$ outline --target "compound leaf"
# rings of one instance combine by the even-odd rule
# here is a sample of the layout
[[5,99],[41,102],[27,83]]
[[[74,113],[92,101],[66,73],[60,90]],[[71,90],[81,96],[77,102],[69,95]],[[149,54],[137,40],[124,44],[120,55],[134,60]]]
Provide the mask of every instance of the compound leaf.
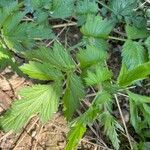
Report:
[[109,21],[105,19],[103,21],[102,17],[98,16],[98,15],[96,16],[92,15],[88,15],[87,20],[85,24],[85,25],[82,26],[81,31],[84,35],[85,36],[89,37],[102,38],[107,38],[109,33],[111,32],[114,25],[115,24],[111,21]]
[[69,75],[68,76],[67,83],[66,87],[67,85],[66,90],[63,98],[64,106],[64,110],[65,116],[66,116],[68,120],[70,120],[73,114],[80,104],[80,102],[84,96],[84,87],[82,83],[82,80],[77,75],[73,74]]
[[134,39],[147,38],[150,34],[150,33],[147,29],[143,28],[138,28],[134,26],[129,25],[125,25],[127,26],[125,27],[128,38],[131,39],[136,40]]
[[104,125],[104,129],[106,133],[107,137],[108,136],[112,143],[115,149],[118,150],[120,146],[119,143],[120,145],[120,140],[119,140],[117,131],[118,129],[122,131],[123,131],[123,129],[111,114],[107,111],[105,112],[100,116],[100,120],[103,125]]
[[42,80],[55,80],[62,79],[63,75],[62,75],[61,71],[57,70],[51,66],[51,65],[47,63],[43,63],[35,62],[31,61],[33,62],[29,62],[29,64],[25,64],[19,68],[23,71],[23,73],[27,74],[30,78]]
[[75,68],[75,64],[71,56],[65,48],[61,45],[57,43],[54,43],[53,49],[42,47],[36,50],[30,51],[31,52],[26,52],[25,55],[31,60],[39,60],[41,62],[45,62],[51,64],[52,67],[59,69],[63,71],[66,71],[71,70]]
[[102,50],[104,49],[96,48],[96,47],[91,45],[87,45],[86,49],[80,49],[80,50],[77,56],[80,62],[81,66],[81,67],[85,68],[98,63],[104,60],[105,60],[105,59],[107,56],[106,51]]
[[110,3],[110,8],[113,12],[115,16],[116,15],[120,20],[120,17],[127,17],[132,16],[132,15],[134,11],[133,9],[136,8],[137,4],[137,0],[111,0]]
[[69,133],[68,138],[68,142],[65,148],[65,150],[74,150],[77,146],[79,142],[83,136],[86,130],[86,126],[82,123],[76,123],[74,127],[73,125],[72,128],[70,132]]
[[146,62],[147,61],[146,52],[144,48],[140,43],[132,41],[133,40],[128,39],[123,46],[122,55],[123,58],[122,62],[126,65],[129,70],[133,69],[138,66]]
[[65,18],[69,17],[73,14],[74,6],[74,0],[53,0],[52,5],[52,7],[51,16],[55,18]]
[[108,70],[109,69],[103,66],[98,65],[93,69],[95,70],[88,70],[87,73],[87,77],[85,79],[86,84],[89,86],[92,85],[90,86],[102,84],[102,82],[103,82],[110,79],[112,75],[112,73]]
[[149,61],[150,59],[150,36],[146,39],[145,43],[146,47],[147,47],[149,56]]
[[21,99],[22,100],[18,100],[13,103],[11,108],[5,114],[0,120],[0,126],[6,131],[10,131],[10,130],[14,131],[18,131],[19,129],[23,127],[30,118],[31,117],[36,114],[39,114],[42,122],[47,122],[57,110],[58,108],[59,96],[53,88],[53,86],[49,85],[33,85],[35,86],[25,88],[20,91]]
[[123,72],[121,72],[118,78],[118,84],[121,86],[127,86],[131,84],[136,81],[147,78],[148,76],[149,74],[150,76],[150,62],[146,62],[148,63],[145,63],[133,69],[128,71],[126,67],[124,66],[126,65],[121,65],[124,67]]
[[82,1],[77,1],[76,10],[78,22],[79,25],[83,25],[81,24],[85,23],[86,19],[88,14],[96,14],[98,11],[98,3],[97,5],[96,1],[84,0]]
[[73,122],[72,126],[71,127],[70,131],[68,135],[68,140],[65,150],[72,150],[76,149],[76,148],[78,144],[78,143],[84,134],[86,130],[86,126],[92,124],[95,120],[96,119],[98,118],[100,113],[102,113],[102,109],[101,109],[103,104],[107,103],[110,99],[110,95],[106,92],[100,92],[102,93],[98,93],[93,102],[89,108],[85,113],[81,115],[74,121]]

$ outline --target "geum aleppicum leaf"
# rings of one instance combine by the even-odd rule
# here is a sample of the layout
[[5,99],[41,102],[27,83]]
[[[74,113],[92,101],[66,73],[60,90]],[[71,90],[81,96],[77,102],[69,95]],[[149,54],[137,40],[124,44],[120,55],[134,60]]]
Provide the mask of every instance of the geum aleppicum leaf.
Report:
[[126,65],[129,70],[133,69],[138,66],[146,62],[147,60],[147,56],[146,51],[142,45],[141,44],[141,43],[133,41],[129,39],[124,43],[122,51],[122,58],[123,56],[122,62]]
[[73,14],[74,8],[75,7],[74,4],[75,1],[73,0],[52,0],[52,7],[51,9],[53,10],[50,10],[50,13],[53,18],[65,18],[69,17]]
[[76,9],[76,13],[79,15],[81,15],[94,14],[98,12],[98,5],[95,0],[91,1],[92,0],[84,0],[80,1],[80,0],[77,2]]
[[78,117],[78,118],[74,120],[76,121],[73,121],[71,128],[69,132],[68,136],[67,140],[68,138],[67,146],[66,144],[65,150],[72,150],[76,149],[79,142],[83,136],[86,130],[86,126],[89,125],[91,125],[95,120],[96,119],[99,117],[100,113],[102,113],[103,112],[102,107],[103,109],[103,104],[105,104],[111,100],[111,98],[110,94],[107,94],[109,93],[102,91],[104,92],[101,92],[97,93],[97,95],[94,99],[91,105],[87,111],[83,114]]
[[0,44],[0,60],[3,59],[9,59],[10,58],[10,54],[7,49],[3,48]]
[[80,49],[79,53],[77,55],[78,58],[81,66],[83,68],[89,67],[103,61],[107,58],[107,54],[105,50],[104,52],[104,50],[100,48],[96,48],[96,47],[91,45],[87,45],[86,49]]
[[28,23],[25,22],[21,23],[19,23],[23,20],[21,19],[25,16],[25,12],[18,12],[14,13],[8,17],[7,18],[3,24],[3,28],[1,30],[2,34],[2,38],[3,38],[5,42],[8,47],[9,48],[15,51],[22,51],[27,50],[33,48],[34,45],[35,47],[35,42],[38,40],[50,39],[54,37],[54,35],[49,27],[45,27],[41,25],[37,25],[37,24],[32,22]]
[[81,31],[82,32],[84,36],[91,37],[100,38],[104,38],[104,39],[108,37],[109,34],[112,30],[114,26],[114,25],[113,21],[105,19],[103,20],[101,16],[88,15],[85,25],[82,26]]
[[117,19],[121,19],[121,17],[128,17],[132,16],[132,15],[134,12],[134,10],[132,9],[136,8],[137,4],[137,0],[111,0],[110,3],[110,8],[114,14],[115,15],[119,18]]
[[101,114],[103,115],[100,115],[100,121],[103,125],[104,126],[104,130],[107,136],[108,136],[112,143],[115,149],[118,150],[120,146],[119,143],[120,145],[120,139],[119,141],[117,130],[119,130],[123,131],[123,129],[120,125],[111,114],[107,111]]
[[68,51],[61,45],[57,43],[54,43],[54,45],[52,49],[48,48],[42,47],[37,50],[33,50],[25,53],[26,57],[30,59],[31,60],[39,60],[41,62],[45,62],[51,64],[52,67],[59,69],[65,72],[71,70],[75,69],[76,65],[74,61]]
[[[18,8],[18,4],[17,1],[14,1],[10,3],[6,2],[6,0],[4,3],[4,1],[0,1],[0,28],[1,28],[6,19],[14,12],[18,10],[19,6]],[[5,2],[8,4],[6,6]]]
[[98,11],[98,3],[97,5],[96,1],[84,0],[82,1],[77,1],[76,8],[76,12],[77,16],[78,24],[81,25],[84,23],[85,23],[86,19],[88,14],[96,14]]
[[112,74],[108,69],[108,68],[104,66],[100,66],[99,63],[93,70],[91,69],[92,70],[87,70],[87,77],[85,77],[85,79],[86,85],[90,86],[102,84],[103,82],[109,80],[111,78]]
[[44,123],[48,121],[57,110],[58,109],[59,99],[60,95],[56,95],[58,94],[53,87],[53,85],[33,85],[35,86],[23,88],[20,92],[21,100],[18,100],[13,103],[11,107],[0,120],[0,127],[1,127],[6,131],[11,131],[9,130],[16,131],[17,131],[22,128],[33,115],[39,114],[40,118],[40,120]]
[[63,77],[62,73],[60,73],[62,72],[58,70],[51,66],[50,64],[46,63],[42,62],[44,63],[35,62],[31,61],[31,62],[28,63],[30,64],[24,64],[24,65],[20,67],[21,71],[23,71],[23,73],[27,74],[30,78],[42,80],[57,80],[57,79],[61,80]]
[[126,32],[129,39],[133,39],[134,40],[143,38],[147,38],[150,34],[150,33],[147,29],[143,28],[138,28],[134,26],[132,26],[128,24],[125,26],[125,28]]
[[64,113],[67,119],[70,120],[74,113],[77,108],[79,107],[80,103],[80,102],[84,96],[85,95],[84,88],[81,78],[79,77],[75,74],[69,74],[67,80],[65,93],[63,97],[64,109]]
[[143,63],[145,64],[140,65],[137,67],[131,70],[128,70],[126,66],[126,64],[125,66],[123,63],[122,68],[120,72],[120,74],[117,80],[117,81],[120,87],[121,86],[127,86],[133,84],[133,82],[147,78],[150,74],[150,62],[146,62],[148,63]]
[[150,111],[150,107],[149,105],[150,101],[150,97],[137,94],[133,93],[129,91],[127,92],[129,96],[130,108],[130,117],[131,115],[130,119],[132,124],[136,131],[137,132],[141,132],[142,129],[147,128],[147,124],[148,125],[150,126],[150,117],[149,119]]
[[146,47],[147,47],[149,56],[149,61],[150,59],[150,36],[146,39],[145,43]]

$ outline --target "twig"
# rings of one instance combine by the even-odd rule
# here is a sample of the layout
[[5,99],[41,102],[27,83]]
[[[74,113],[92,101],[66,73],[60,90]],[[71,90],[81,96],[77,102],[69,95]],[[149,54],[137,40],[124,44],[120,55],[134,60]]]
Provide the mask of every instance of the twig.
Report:
[[[12,150],[16,150],[16,149],[26,136],[26,134],[24,134],[24,135],[21,139],[19,138],[16,143],[16,144],[12,149]],[[38,122],[39,118],[37,118],[32,125],[27,131],[28,134],[37,122]],[[20,135],[20,137],[21,137],[21,136]]]
[[112,150],[112,149],[104,147],[104,146],[90,142],[90,141],[87,140],[89,139],[84,138],[82,139],[81,140],[81,141],[92,145],[97,147],[104,148],[106,150]]
[[121,108],[119,102],[118,98],[116,94],[114,94],[115,99],[118,107],[121,118],[123,123],[126,134],[129,142],[130,148],[133,149],[132,143],[130,138],[128,130],[125,122]]
[[76,26],[78,24],[75,22],[70,22],[72,23],[67,23],[55,25],[52,27],[53,29],[57,28],[61,28],[71,26]]
[[13,133],[12,132],[12,131],[9,132],[5,134],[5,135],[0,138],[0,142],[1,141],[6,138]]
[[68,26],[65,26],[57,35],[54,39],[47,44],[46,47],[50,46],[56,39],[57,41],[57,39],[63,32],[66,28]]
[[36,139],[36,143],[35,144],[33,150],[37,150],[36,149],[38,143],[39,137],[40,139],[40,134],[41,134],[43,129],[43,125],[42,125]]

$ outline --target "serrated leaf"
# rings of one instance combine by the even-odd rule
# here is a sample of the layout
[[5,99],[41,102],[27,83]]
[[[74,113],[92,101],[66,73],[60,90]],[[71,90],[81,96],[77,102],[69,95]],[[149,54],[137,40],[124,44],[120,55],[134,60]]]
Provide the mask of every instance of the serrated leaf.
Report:
[[133,9],[136,8],[137,4],[137,0],[111,0],[110,3],[110,8],[116,16],[120,19],[120,16],[123,17],[121,16],[125,17],[132,16],[132,15],[134,11]]
[[147,60],[146,52],[144,48],[139,42],[135,42],[129,39],[128,39],[123,46],[122,53],[122,58],[123,56],[122,62],[126,65],[129,70],[133,69],[138,66],[146,62]]
[[65,116],[66,116],[68,120],[70,120],[73,114],[78,107],[79,107],[80,103],[80,102],[84,96],[85,92],[84,91],[84,87],[82,83],[82,80],[77,75],[73,74],[69,75],[68,76],[67,82],[66,85],[66,90],[63,98],[64,106],[64,110]]
[[138,28],[134,26],[126,25],[126,27],[125,27],[128,38],[131,39],[136,40],[134,39],[147,38],[150,34],[150,33],[147,29],[143,28]]
[[1,5],[0,10],[0,28],[1,28],[6,19],[13,13],[11,12],[15,12],[18,8],[18,3],[15,1],[14,1],[10,3],[6,1],[5,2],[4,0],[0,2],[0,7]]
[[76,9],[76,13],[79,15],[83,15],[90,14],[94,13],[94,14],[98,12],[98,3],[97,5],[96,1],[84,0],[80,1],[78,1],[77,4]]
[[133,93],[129,91],[128,90],[128,95],[131,96],[129,97],[133,99],[131,100],[133,100],[137,103],[150,103],[150,97],[146,96]]
[[72,129],[68,136],[69,141],[66,146],[65,149],[66,150],[75,150],[76,147],[82,137],[86,130],[86,126],[81,123],[82,124],[78,123],[72,128]]
[[92,37],[84,37],[83,40],[86,44],[87,45],[92,45],[92,46],[105,51],[108,50],[108,44],[106,40],[105,39],[101,39]]
[[26,8],[27,6],[29,10],[30,9],[32,8],[32,10],[45,9],[43,8],[48,9],[50,9],[52,5],[52,0],[25,0],[25,2]]
[[98,15],[96,16],[92,15],[88,15],[87,20],[85,24],[85,25],[82,26],[81,31],[84,35],[85,36],[89,37],[102,38],[107,38],[110,32],[111,32],[114,25],[114,23],[113,22],[109,20],[109,21],[105,19],[103,21],[102,17],[98,16]]
[[53,0],[52,5],[52,7],[51,16],[55,18],[65,18],[69,17],[73,14],[74,6],[74,0]]
[[145,43],[146,47],[147,47],[149,56],[149,61],[150,59],[150,36],[146,39]]
[[106,51],[105,51],[102,49],[96,48],[96,47],[91,45],[87,45],[86,49],[80,49],[80,50],[77,56],[80,62],[81,66],[81,67],[85,68],[98,63],[106,59],[107,55]]
[[35,62],[31,61],[33,62],[29,62],[29,64],[24,64],[24,65],[20,67],[21,71],[24,71],[22,72],[28,75],[28,76],[34,79],[45,80],[53,80],[62,79],[63,77],[62,73],[60,72],[62,71],[57,70],[51,66],[51,65],[47,63],[43,63]]
[[29,49],[30,49],[34,46],[35,42],[35,41],[39,40],[50,39],[54,37],[54,35],[49,27],[45,27],[42,25],[37,25],[37,24],[32,22],[28,23],[21,23],[21,19],[24,17],[25,13],[26,12],[18,12],[14,13],[8,17],[7,18],[3,24],[3,28],[1,29],[2,35],[3,38],[7,46],[11,49],[15,51],[23,51]]
[[110,101],[110,95],[106,92],[102,91],[104,92],[99,92],[93,101],[91,105],[87,111],[83,114],[78,117],[73,123],[71,127],[70,131],[68,135],[68,140],[67,144],[65,148],[65,150],[72,150],[76,149],[77,146],[80,140],[84,134],[86,130],[86,126],[92,124],[102,111],[102,108],[103,104],[108,103],[106,102]]
[[146,62],[148,63],[145,63],[129,71],[126,70],[128,69],[123,69],[125,70],[124,73],[121,73],[118,78],[117,83],[118,81],[119,86],[126,86],[130,85],[134,82],[139,80],[144,79],[148,77],[149,74],[150,76],[150,62]]
[[98,11],[98,3],[97,5],[96,1],[85,0],[81,1],[83,0],[79,1],[77,1],[76,7],[76,11],[78,23],[78,25],[83,25],[81,24],[85,23],[86,19],[87,19],[87,15],[90,14],[96,14]]
[[89,86],[97,85],[101,84],[105,81],[109,80],[111,78],[112,74],[108,69],[109,68],[107,68],[103,66],[98,65],[93,69],[95,70],[88,70],[87,73],[87,77],[85,79],[86,84]]
[[128,92],[130,103],[130,108],[131,122],[133,126],[138,133],[140,133],[142,129],[147,128],[147,124],[149,124],[150,126],[150,121],[149,117],[150,113],[149,110],[150,112],[150,108],[148,104],[149,102],[150,104],[150,97],[144,96],[130,92],[129,90]]
[[17,131],[22,128],[33,115],[38,114],[40,115],[40,118],[42,122],[47,122],[57,110],[58,108],[59,97],[53,88],[53,86],[47,85],[33,85],[35,86],[25,88],[20,91],[20,94],[22,98],[21,100],[18,100],[14,102],[10,110],[8,110],[5,114],[0,120],[0,126],[6,131],[11,131],[9,130],[16,131]]
[[55,43],[53,47],[53,49],[51,49],[43,47],[37,50],[29,51],[31,52],[26,52],[26,54],[25,54],[29,59],[34,60],[39,60],[41,62],[45,62],[50,64],[55,68],[59,69],[63,71],[66,71],[71,70],[75,68],[75,64],[71,56],[65,48],[61,45],[57,43]]
[[4,49],[1,45],[0,47],[0,60],[3,59],[9,59],[10,58],[10,54],[8,53],[7,49]]
[[115,119],[110,113],[106,111],[107,112],[105,112],[100,116],[100,120],[103,125],[104,125],[104,129],[107,136],[108,136],[112,143],[115,149],[118,150],[120,146],[120,139],[119,141],[117,130],[119,129],[123,131],[123,129]]

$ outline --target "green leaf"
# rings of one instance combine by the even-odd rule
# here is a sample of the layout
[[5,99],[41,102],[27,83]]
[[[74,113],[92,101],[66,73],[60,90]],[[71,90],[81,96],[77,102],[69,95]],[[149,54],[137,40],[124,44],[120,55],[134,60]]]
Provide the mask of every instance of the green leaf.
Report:
[[133,100],[137,103],[150,103],[150,97],[137,94],[135,94],[133,93],[128,91],[128,96],[129,94],[130,98],[132,98],[132,100]]
[[43,25],[38,25],[32,22],[28,23],[21,23],[21,20],[25,14],[24,12],[16,12],[8,17],[6,21],[3,23],[3,27],[1,31],[2,32],[2,36],[5,42],[9,48],[15,51],[22,51],[33,48],[34,45],[35,47],[35,41],[47,39],[50,39],[54,37],[54,35],[49,27],[41,26]]
[[112,31],[114,24],[112,21],[109,21],[105,19],[103,21],[102,17],[98,16],[98,15],[96,16],[92,15],[88,15],[87,20],[85,24],[85,25],[82,26],[81,31],[84,35],[85,36],[89,37],[102,38],[107,38],[110,32]]
[[53,113],[57,112],[59,99],[59,96],[53,88],[53,86],[47,85],[33,85],[35,86],[25,88],[20,91],[21,99],[14,102],[10,110],[8,110],[5,114],[0,120],[0,126],[6,131],[11,131],[9,130],[16,131],[17,131],[25,125],[30,118],[31,117],[36,114],[38,113],[42,122],[46,122],[52,117]]
[[55,43],[53,47],[53,49],[46,48],[44,47],[40,48],[37,50],[30,51],[25,53],[26,56],[31,60],[39,60],[41,62],[45,62],[51,64],[52,67],[59,69],[63,71],[66,71],[71,70],[75,68],[75,64],[71,56],[65,48],[61,45],[57,43]]
[[52,5],[52,11],[50,12],[52,17],[55,18],[65,18],[69,17],[73,14],[74,4],[74,0],[53,0]]
[[150,59],[150,36],[146,39],[145,43],[146,47],[147,47],[149,56],[149,61]]
[[86,19],[87,19],[87,15],[90,14],[96,14],[98,11],[98,5],[95,0],[94,1],[86,0],[80,0],[82,1],[77,1],[76,7],[76,11],[78,23],[78,25],[83,25],[81,24],[85,23]]
[[143,130],[141,129],[147,128],[147,124],[149,124],[150,126],[150,121],[149,117],[150,113],[150,108],[148,104],[150,103],[150,97],[144,96],[130,92],[129,90],[128,92],[130,103],[130,110],[131,118],[131,122],[136,131],[139,133]]
[[71,127],[70,131],[68,135],[68,140],[65,150],[72,150],[76,149],[77,146],[80,140],[84,134],[86,130],[86,126],[91,124],[96,120],[94,119],[98,118],[99,114],[102,113],[102,105],[108,102],[109,100],[110,102],[110,95],[106,92],[102,91],[104,92],[99,92],[93,101],[91,105],[87,111],[83,114],[78,117],[73,123]]
[[10,3],[6,1],[2,0],[4,1],[0,1],[0,28],[1,28],[6,19],[14,12],[19,8],[17,3],[18,2],[14,1]]
[[138,28],[134,26],[126,25],[125,29],[126,27],[126,32],[129,39],[134,39],[132,40],[143,38],[147,38],[150,34],[150,33],[147,29],[143,28]]
[[76,11],[78,15],[80,15],[93,14],[94,12],[94,14],[98,12],[98,6],[95,0],[94,1],[86,0],[81,0],[83,1],[79,1],[77,2]]
[[149,74],[150,76],[150,62],[146,62],[148,63],[145,63],[129,71],[126,70],[128,69],[124,69],[124,71],[123,71],[124,73],[121,73],[118,78],[118,81],[117,81],[120,86],[126,86],[130,85],[134,82],[139,80],[144,79],[148,77]]
[[112,74],[108,69],[109,68],[105,68],[107,67],[97,65],[94,69],[95,70],[88,70],[87,73],[87,77],[85,79],[86,84],[89,86],[92,85],[90,86],[102,84],[103,82],[109,80],[111,78]]
[[31,9],[32,10],[45,9],[43,8],[48,9],[50,9],[52,6],[52,0],[23,0],[25,1],[25,5],[29,11]]
[[78,109],[78,108],[80,104],[80,102],[84,96],[85,92],[84,91],[84,87],[81,80],[77,75],[73,74],[69,74],[67,80],[66,86],[66,90],[63,98],[64,106],[64,110],[65,116],[66,116],[68,120],[70,120],[72,116],[76,109]]
[[72,127],[71,131],[69,133],[68,138],[68,142],[65,148],[65,150],[75,150],[80,140],[84,134],[86,130],[86,126],[81,123],[76,123],[74,127]]
[[86,49],[80,49],[80,50],[77,56],[80,62],[82,68],[85,68],[98,63],[106,59],[107,54],[105,53],[107,52],[102,49],[99,49],[94,46],[91,45],[87,45]]
[[22,70],[20,71],[24,71],[22,72],[28,75],[28,76],[34,79],[45,80],[55,80],[62,79],[63,77],[62,73],[60,72],[62,71],[57,70],[51,66],[51,65],[47,63],[43,63],[35,62],[31,61],[33,62],[29,62],[29,64],[25,64],[19,68]]
[[101,39],[92,37],[83,37],[83,41],[84,41],[86,45],[90,45],[97,48],[97,49],[104,50],[104,51],[108,50],[108,44],[106,40],[105,39]]
[[122,131],[123,131],[123,129],[120,125],[111,114],[107,111],[103,113],[100,117],[100,122],[104,125],[104,129],[106,133],[106,134],[109,138],[111,141],[113,145],[116,150],[119,150],[120,144],[120,140],[119,140],[117,131],[118,129]]
[[117,19],[120,19],[120,17],[127,17],[132,16],[132,15],[134,11],[133,9],[137,7],[137,0],[111,0],[110,3],[110,8],[114,14],[115,15],[119,18]]
[[131,41],[133,40],[128,39],[123,46],[122,53],[122,58],[123,56],[122,62],[126,65],[129,70],[133,69],[138,66],[146,62],[147,61],[146,52],[144,48],[141,44],[142,43]]
[[1,45],[0,48],[0,60],[3,59],[9,59],[10,57],[10,55],[8,51],[6,50],[8,49],[4,49]]

